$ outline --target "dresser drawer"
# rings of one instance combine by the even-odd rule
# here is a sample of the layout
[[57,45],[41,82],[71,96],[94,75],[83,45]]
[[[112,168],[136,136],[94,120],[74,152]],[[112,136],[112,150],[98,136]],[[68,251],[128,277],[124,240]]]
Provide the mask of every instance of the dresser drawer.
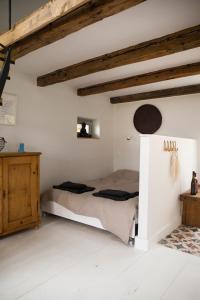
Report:
[[200,200],[185,200],[187,199],[183,200],[183,208],[182,223],[185,225],[200,227]]
[[39,213],[40,209],[39,200],[40,202],[39,181],[39,157],[40,153],[0,153],[0,235],[2,236],[8,234],[27,228],[37,226],[40,221]]

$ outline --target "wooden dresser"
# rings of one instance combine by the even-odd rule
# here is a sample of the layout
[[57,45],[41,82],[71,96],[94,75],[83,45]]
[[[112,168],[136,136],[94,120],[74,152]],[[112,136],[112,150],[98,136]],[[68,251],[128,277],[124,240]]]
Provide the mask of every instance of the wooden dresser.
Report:
[[0,153],[0,236],[15,232],[24,229],[38,226],[40,222],[40,203],[39,180],[39,163],[40,153],[27,152],[23,153],[8,153]]
[[191,195],[190,192],[187,192],[180,195],[180,200],[181,200],[183,204],[182,215],[182,224],[184,225],[188,225],[198,227],[200,227],[200,188],[197,194],[198,195]]

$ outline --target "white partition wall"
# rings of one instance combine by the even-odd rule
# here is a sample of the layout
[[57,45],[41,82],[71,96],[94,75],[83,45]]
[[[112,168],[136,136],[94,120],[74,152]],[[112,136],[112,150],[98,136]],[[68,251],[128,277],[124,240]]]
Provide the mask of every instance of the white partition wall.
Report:
[[[181,222],[181,207],[179,201],[179,195],[190,188],[191,178],[193,170],[197,170],[197,144],[195,140],[172,137],[149,135],[143,135],[140,139],[140,180],[139,213],[139,227],[138,236],[136,239],[136,248],[147,250],[151,245],[159,240],[178,226]],[[169,140],[176,141],[178,149],[179,165],[180,166],[178,179],[172,178],[170,174],[170,164],[171,152],[165,152],[163,145],[165,140]]]

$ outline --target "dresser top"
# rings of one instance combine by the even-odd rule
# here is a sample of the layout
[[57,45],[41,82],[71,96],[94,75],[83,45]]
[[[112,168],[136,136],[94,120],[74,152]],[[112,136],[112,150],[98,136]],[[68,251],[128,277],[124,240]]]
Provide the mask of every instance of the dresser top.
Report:
[[198,188],[198,193],[195,195],[191,195],[190,191],[188,191],[180,195],[180,200],[200,200],[200,185]]
[[38,156],[42,154],[39,152],[0,152],[0,158],[3,157],[13,157],[28,156]]

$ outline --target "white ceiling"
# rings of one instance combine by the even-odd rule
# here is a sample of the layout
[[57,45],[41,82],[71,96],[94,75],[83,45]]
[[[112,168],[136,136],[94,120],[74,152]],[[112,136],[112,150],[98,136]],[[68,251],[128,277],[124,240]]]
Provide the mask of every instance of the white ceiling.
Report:
[[[55,70],[90,58],[133,45],[183,29],[200,24],[200,0],[147,0],[147,1],[135,7],[80,30],[61,40],[29,54],[19,59],[14,67],[18,71],[34,75],[36,77]],[[167,56],[160,58],[121,67],[93,74],[66,82],[65,84],[74,88],[77,88],[106,81],[143,73],[174,66],[200,61],[200,47],[190,50]],[[186,78],[167,81],[154,84],[105,93],[109,96],[114,96],[137,92],[147,91],[159,88],[165,88],[191,84],[200,83],[200,75]]]

